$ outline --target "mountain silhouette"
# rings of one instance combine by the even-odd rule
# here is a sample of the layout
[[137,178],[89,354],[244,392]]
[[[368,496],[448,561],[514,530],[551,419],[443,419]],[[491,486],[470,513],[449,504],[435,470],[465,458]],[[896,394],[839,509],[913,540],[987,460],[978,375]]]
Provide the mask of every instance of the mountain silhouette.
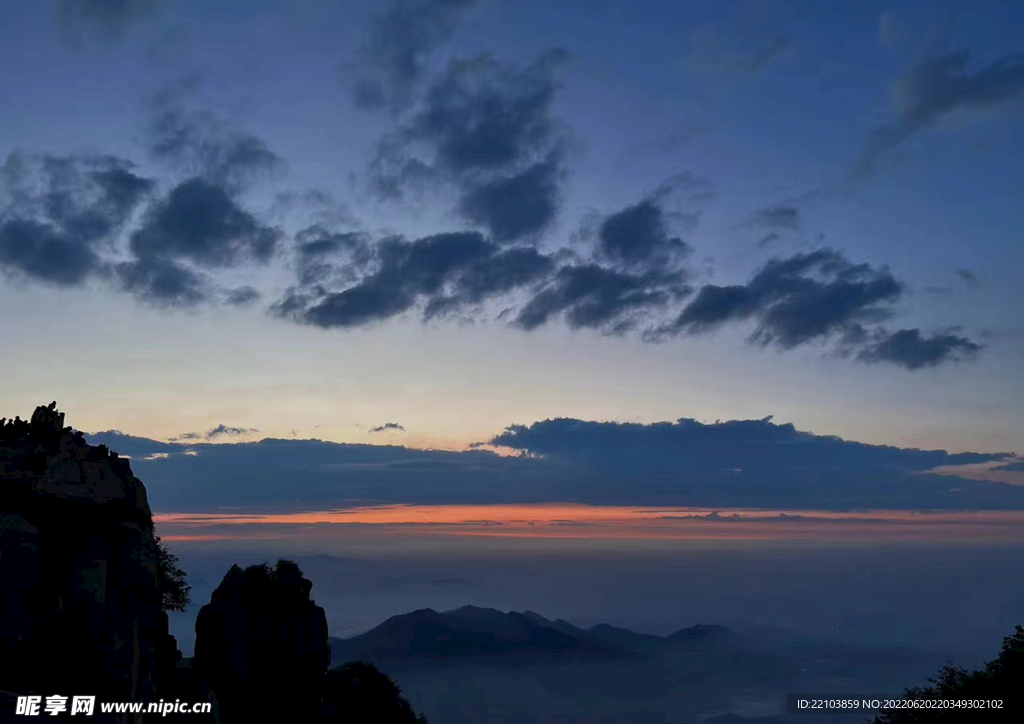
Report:
[[487,665],[534,665],[547,662],[586,661],[610,661],[638,658],[635,651],[607,645],[595,639],[569,631],[535,613],[503,612],[488,608],[465,606],[455,610],[440,612],[427,608],[392,617],[369,631],[348,639],[331,639],[332,662],[356,661],[386,662],[392,666],[430,666],[469,660]]
[[332,660],[336,663],[353,660],[379,661],[402,666],[431,665],[477,658],[494,665],[535,664],[543,662],[641,660],[651,655],[690,653],[713,657],[714,653],[742,651],[746,645],[752,658],[758,652],[756,643],[724,626],[701,624],[679,630],[667,636],[640,633],[602,623],[586,629],[561,619],[551,620],[533,611],[505,612],[490,608],[467,605],[456,609],[440,612],[428,608],[394,616],[368,631],[351,638],[331,638]]

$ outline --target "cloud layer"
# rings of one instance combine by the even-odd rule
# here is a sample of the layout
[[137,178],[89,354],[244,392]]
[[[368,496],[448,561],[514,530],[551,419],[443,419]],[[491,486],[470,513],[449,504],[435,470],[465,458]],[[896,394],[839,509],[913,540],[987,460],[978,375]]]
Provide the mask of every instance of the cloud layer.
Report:
[[[403,503],[488,503],[575,502],[598,504],[730,507],[833,510],[886,508],[909,509],[1024,509],[1024,488],[930,473],[932,468],[1012,460],[1010,454],[952,453],[865,444],[797,430],[790,424],[775,424],[771,418],[704,424],[686,418],[673,422],[640,424],[561,419],[511,426],[485,443],[520,451],[523,456],[501,456],[482,449],[460,452],[416,450],[400,446],[351,445],[308,440],[276,440],[216,446],[199,439],[232,433],[224,426],[176,443],[149,441],[111,432],[88,435],[90,441],[133,456],[136,473],[146,480],[153,507],[164,511],[201,511],[216,505],[271,505],[285,503],[324,509],[345,500]],[[144,459],[158,453],[165,455],[158,459]]]
[[[594,218],[576,248],[547,249],[478,231],[445,232],[414,239],[337,230],[315,223],[290,237],[243,205],[244,181],[271,156],[211,152],[205,174],[183,178],[161,193],[157,181],[139,175],[127,160],[103,156],[67,157],[11,155],[0,171],[0,269],[9,276],[60,286],[79,286],[95,279],[156,306],[187,307],[206,303],[244,305],[258,301],[261,292],[251,286],[231,287],[218,282],[221,274],[268,263],[287,253],[295,280],[268,308],[278,317],[324,328],[354,328],[414,313],[426,320],[457,318],[501,319],[526,332],[554,323],[616,335],[634,332],[647,341],[664,341],[735,325],[751,325],[750,343],[787,350],[813,343],[865,363],[887,363],[914,370],[977,356],[983,346],[963,335],[887,327],[907,289],[887,268],[855,263],[828,247],[767,261],[745,284],[693,286],[688,262],[693,246],[682,237],[696,226],[697,212],[669,211],[672,199],[706,196],[700,181],[681,176],[625,208]],[[789,209],[772,207],[757,215],[763,225],[794,226],[799,220]],[[231,147],[242,134],[227,133],[221,146],[201,144],[196,148]],[[513,215],[506,220],[513,225],[524,217]]]
[[[697,284],[690,263],[703,204],[713,197],[709,182],[684,172],[621,207],[594,211],[575,235],[557,238],[565,188],[570,181],[573,134],[557,110],[570,55],[557,48],[514,63],[490,53],[439,55],[477,0],[392,0],[374,13],[354,69],[354,100],[365,110],[386,111],[365,179],[381,199],[393,201],[428,193],[456,219],[449,228],[414,238],[357,230],[358,221],[311,217],[287,233],[251,202],[257,183],[284,173],[286,163],[263,140],[201,107],[195,77],[148,97],[145,149],[166,178],[144,177],[129,160],[108,156],[10,155],[0,171],[0,270],[5,276],[60,286],[79,286],[95,281],[155,306],[246,305],[259,301],[265,290],[224,281],[259,266],[278,263],[292,278],[274,292],[266,310],[280,318],[323,328],[350,329],[411,315],[427,321],[498,319],[524,332],[555,324],[662,343],[729,327],[747,329],[751,345],[787,350],[810,345],[857,361],[918,370],[976,357],[984,347],[949,324],[937,331],[892,324],[908,292],[906,283],[885,267],[855,261],[835,249],[825,248],[769,259],[743,284]],[[966,51],[923,62],[897,83],[895,119],[872,136],[871,159],[956,111],[989,109],[1017,97],[1024,86],[1022,57],[1012,54],[972,71]],[[706,28],[692,37],[691,60],[751,74],[790,47],[782,37],[740,55],[724,46],[724,37]],[[739,224],[762,231],[761,247],[804,226],[802,214],[794,205],[778,204],[760,208]],[[117,26],[149,15],[155,2],[75,3],[78,21]],[[973,271],[959,271],[965,283],[976,283]]]

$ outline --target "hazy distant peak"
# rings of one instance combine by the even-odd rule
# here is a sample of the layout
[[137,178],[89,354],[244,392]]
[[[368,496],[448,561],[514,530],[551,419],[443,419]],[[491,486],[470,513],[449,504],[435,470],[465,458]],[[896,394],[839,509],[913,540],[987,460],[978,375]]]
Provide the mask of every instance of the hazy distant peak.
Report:
[[465,615],[480,614],[493,614],[506,615],[497,609],[472,605],[465,605],[456,609],[445,611],[442,613],[449,614],[461,614]]
[[682,629],[666,637],[667,640],[674,642],[692,640],[718,640],[733,635],[733,631],[726,627],[718,625],[698,624],[693,626]]

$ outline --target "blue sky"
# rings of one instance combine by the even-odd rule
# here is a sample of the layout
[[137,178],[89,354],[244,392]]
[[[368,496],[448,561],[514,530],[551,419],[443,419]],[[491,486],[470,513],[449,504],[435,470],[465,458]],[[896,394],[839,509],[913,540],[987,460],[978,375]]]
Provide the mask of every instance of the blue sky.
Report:
[[[118,429],[156,439],[225,424],[276,436],[461,449],[511,426],[557,417],[619,421],[774,419],[807,430],[878,444],[984,452],[1024,450],[1020,268],[1024,175],[1018,144],[1024,106],[1023,8],[1007,3],[752,3],[413,1],[390,3],[125,1],[106,14],[84,1],[16,4],[0,10],[0,158],[5,158],[0,190],[0,332],[5,344],[0,406],[9,416],[55,398],[82,430]],[[119,207],[96,171],[127,173],[137,186],[117,186]],[[391,420],[405,430],[367,431]]]

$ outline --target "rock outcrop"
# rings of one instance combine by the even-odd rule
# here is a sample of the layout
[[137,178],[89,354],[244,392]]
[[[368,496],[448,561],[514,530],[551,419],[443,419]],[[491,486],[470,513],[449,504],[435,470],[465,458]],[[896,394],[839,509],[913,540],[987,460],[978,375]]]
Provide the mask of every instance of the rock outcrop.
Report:
[[[145,487],[132,473],[129,461],[101,446],[87,445],[82,434],[64,426],[64,416],[54,404],[37,408],[29,421],[0,419],[0,690],[17,695],[96,694],[97,700],[138,702],[159,699],[159,683],[180,656],[161,608],[157,549]],[[131,715],[121,714],[106,721],[133,721]]]
[[319,714],[323,683],[330,661],[326,614],[310,597],[312,584],[293,562],[281,560],[272,568],[267,564],[242,568],[233,565],[212,595],[210,603],[202,607],[197,618],[194,666],[214,686],[225,722],[252,721],[254,717],[272,721],[314,721]]
[[[64,416],[54,404],[37,408],[30,420],[0,418],[0,723],[26,721],[14,711],[18,696],[96,696],[97,707],[90,720],[104,723],[137,724],[158,716],[162,722],[212,723],[373,721],[410,722],[411,709],[388,678],[369,666],[328,674],[330,655],[325,611],[310,599],[312,584],[293,562],[281,560],[274,566],[232,567],[197,617],[195,657],[184,661],[168,628],[166,593],[181,593],[156,536],[144,484],[132,474],[129,461],[101,446],[89,446],[81,433],[64,426]],[[156,703],[160,702],[211,703],[212,713],[102,714],[100,702]],[[83,721],[69,711],[50,717],[40,708],[47,721]]]

